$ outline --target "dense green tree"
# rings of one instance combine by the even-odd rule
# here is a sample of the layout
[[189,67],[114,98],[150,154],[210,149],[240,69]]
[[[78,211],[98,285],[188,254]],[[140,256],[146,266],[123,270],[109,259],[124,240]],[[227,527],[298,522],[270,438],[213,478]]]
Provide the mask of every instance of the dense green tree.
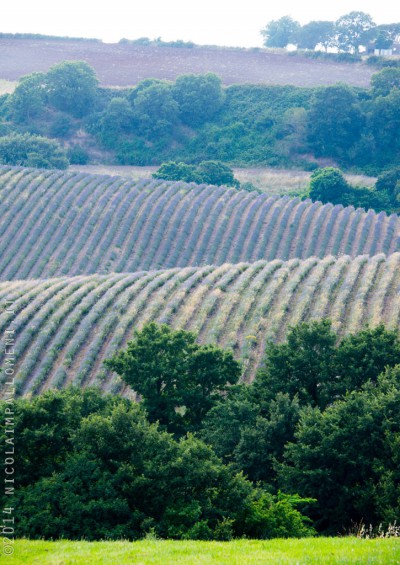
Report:
[[169,430],[178,433],[198,429],[205,415],[229,385],[236,383],[241,373],[241,366],[233,357],[231,352],[221,350],[214,346],[196,344],[196,334],[182,330],[174,331],[165,324],[158,325],[152,322],[145,325],[141,331],[135,330],[133,338],[127,345],[126,349],[118,352],[110,359],[105,362],[106,366],[117,372],[143,398],[142,402],[151,422],[158,421]]
[[372,328],[366,328],[356,333],[346,336],[339,340],[329,320],[302,323],[289,329],[286,342],[279,344],[269,343],[266,350],[265,366],[261,368],[255,380],[254,387],[260,402],[272,400],[278,392],[287,393],[293,398],[297,395],[301,403],[323,408],[347,392],[360,389],[368,380],[375,381],[385,367],[393,367],[400,363],[400,342],[398,332],[386,329],[383,325]]
[[8,105],[12,119],[18,123],[28,123],[33,119],[41,115],[44,110],[47,92],[46,85],[46,74],[37,72],[21,77],[16,88],[8,100]]
[[33,483],[41,477],[49,477],[53,472],[61,469],[67,454],[72,449],[71,438],[82,419],[93,413],[101,411],[107,411],[116,404],[127,403],[123,399],[111,396],[104,398],[99,391],[92,389],[81,390],[76,388],[69,388],[62,392],[54,391],[49,391],[32,399],[21,398],[16,404],[14,412],[15,436],[18,437],[20,454],[16,468],[16,482],[21,488]]
[[133,112],[137,125],[138,132],[151,138],[155,138],[158,136],[172,135],[172,128],[178,123],[179,107],[173,96],[172,88],[170,84],[159,81],[157,82],[153,81],[146,85],[139,84],[133,98]]
[[155,173],[152,174],[153,178],[162,179],[172,181],[178,181],[191,182],[202,183],[201,179],[197,172],[197,167],[194,165],[188,164],[181,162],[177,163],[173,161],[163,163]]
[[379,96],[372,101],[368,118],[368,126],[374,138],[375,146],[375,160],[382,166],[390,164],[396,164],[400,148],[400,88],[393,88],[387,96]]
[[272,399],[280,392],[287,393],[292,397],[297,395],[302,403],[323,407],[332,400],[335,394],[335,381],[332,381],[332,366],[335,349],[336,335],[329,320],[306,322],[290,328],[287,334],[286,342],[281,344],[269,343],[266,349],[265,366],[258,374],[255,386],[268,398]]
[[[229,539],[234,536],[269,537],[309,536],[313,531],[296,507],[309,503],[297,497],[280,494],[276,497],[268,495],[223,463],[207,445],[190,435],[176,442],[171,434],[160,431],[158,424],[150,424],[139,404],[117,396],[103,396],[100,391],[68,389],[64,391],[49,392],[31,401],[20,399],[13,404],[14,416],[19,442],[17,478],[18,486],[12,499],[8,498],[7,505],[12,504],[19,509],[15,524],[20,536],[36,539],[138,539],[150,532],[163,538],[192,539]],[[5,503],[5,494],[0,492],[0,502]],[[7,405],[0,403],[3,412]]]
[[299,23],[289,16],[285,16],[277,20],[270,21],[261,31],[261,33],[264,38],[264,45],[267,47],[273,47],[284,48],[290,43],[295,42],[296,35],[300,27]]
[[44,137],[25,134],[13,134],[4,137],[0,137],[0,163],[8,165],[54,169],[52,168],[65,169],[68,167],[69,163],[65,152],[57,142]]
[[372,36],[371,32],[376,27],[370,15],[360,11],[352,11],[338,19],[335,24],[337,39],[337,46],[344,51],[350,51],[357,54],[361,45],[365,46]]
[[46,81],[49,103],[59,110],[67,112],[78,118],[82,117],[93,111],[98,94],[98,81],[94,69],[85,62],[81,61],[68,61],[52,66],[46,75]]
[[386,329],[382,323],[374,328],[366,328],[356,333],[343,337],[338,346],[334,357],[335,373],[340,376],[343,385],[343,389],[348,391],[360,389],[365,382],[369,380],[374,383],[380,374],[384,371],[386,367],[393,367],[400,363],[400,343],[398,331]]
[[211,119],[218,110],[222,107],[225,97],[222,87],[221,79],[217,75],[210,73],[200,75],[182,75],[177,78],[173,87],[173,96],[179,106],[179,113],[183,122],[191,126],[197,126]]
[[258,386],[245,386],[233,387],[225,400],[217,403],[209,412],[203,422],[200,437],[208,444],[212,446],[216,454],[238,471],[243,471],[248,478],[255,482],[261,481],[267,488],[272,489],[276,487],[276,476],[275,467],[276,461],[281,461],[285,444],[293,440],[295,428],[299,418],[300,404],[296,395],[292,398],[287,394],[279,392],[273,396],[266,391],[258,380]]
[[336,85],[317,89],[308,112],[307,135],[312,148],[317,156],[328,156],[346,160],[350,148],[359,140],[364,123],[364,118],[357,97],[352,89],[345,85]]
[[342,203],[345,196],[349,189],[348,183],[339,169],[331,167],[325,167],[327,168],[318,169],[312,173],[310,181],[310,198],[314,201],[320,201],[324,203],[330,202],[335,204]]
[[119,145],[121,135],[127,135],[134,132],[134,114],[131,106],[127,98],[121,97],[113,97],[109,102],[103,112],[98,116],[95,128],[103,144],[108,148],[113,148]]
[[400,204],[400,167],[395,167],[384,172],[378,176],[375,186],[377,192],[389,195],[392,205],[398,211]]
[[326,50],[333,45],[335,27],[333,22],[329,21],[312,21],[300,27],[296,34],[296,43],[298,48],[303,49],[309,49],[314,50],[318,45],[322,45]]
[[204,161],[196,166],[191,164],[171,162],[163,163],[153,176],[155,178],[174,181],[180,180],[186,182],[190,182],[210,184],[218,186],[222,185],[229,186],[233,186],[238,188],[240,184],[238,180],[234,178],[234,173],[230,167],[218,161]]
[[199,164],[197,171],[200,177],[202,182],[209,184],[218,185],[222,185],[239,187],[240,183],[234,177],[232,169],[228,166],[223,163],[216,161],[210,160],[212,161],[204,161]]
[[347,395],[343,400],[335,402],[322,413],[320,409],[309,407],[303,411],[295,436],[296,440],[285,447],[285,463],[279,467],[279,481],[282,487],[299,493],[303,496],[311,496],[318,499],[318,512],[316,516],[319,530],[333,534],[349,529],[353,523],[377,526],[382,523],[386,526],[394,521],[399,514],[400,485],[398,440],[400,432],[400,421],[398,417],[400,410],[400,373],[398,365],[381,376],[377,384],[367,384],[364,390]]
[[371,76],[371,83],[372,91],[374,96],[386,96],[390,93],[393,88],[400,89],[400,68],[388,68],[383,69]]

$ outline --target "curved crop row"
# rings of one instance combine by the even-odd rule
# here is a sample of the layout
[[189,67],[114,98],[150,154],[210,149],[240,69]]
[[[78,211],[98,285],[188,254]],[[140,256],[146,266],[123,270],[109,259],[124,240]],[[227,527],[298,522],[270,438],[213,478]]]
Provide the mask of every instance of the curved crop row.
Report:
[[[103,368],[102,361],[127,343],[133,329],[148,321],[168,322],[174,327],[198,331],[200,340],[232,348],[236,356],[243,361],[246,379],[251,379],[262,358],[267,339],[282,340],[289,326],[304,320],[330,317],[339,333],[352,332],[368,324],[373,325],[383,322],[394,329],[400,325],[400,252],[387,257],[382,254],[371,257],[364,255],[353,259],[349,256],[317,258],[265,261],[131,273],[69,277],[32,281],[14,281],[0,283],[0,297],[13,302],[15,313],[4,310],[0,317],[0,331],[5,337],[5,330],[10,327],[16,329],[15,362],[18,394],[38,393],[50,387],[61,387],[72,382],[80,385],[97,384],[106,390],[116,391],[123,388],[121,382]],[[5,351],[3,346],[0,350],[0,364]]]
[[289,198],[249,193],[230,188],[192,185],[147,179],[135,182],[117,177],[0,167],[0,211],[2,220],[0,228],[0,280],[43,279],[48,277],[130,272],[180,267],[268,260],[349,255],[353,257],[363,254],[371,256],[381,253],[388,255],[400,251],[400,216],[364,211]]

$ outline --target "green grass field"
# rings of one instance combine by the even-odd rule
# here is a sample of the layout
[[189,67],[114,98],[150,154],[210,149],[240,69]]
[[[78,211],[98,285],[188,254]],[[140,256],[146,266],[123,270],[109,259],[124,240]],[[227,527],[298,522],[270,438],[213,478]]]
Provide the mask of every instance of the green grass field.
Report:
[[14,556],[3,557],[3,562],[25,565],[87,565],[91,564],[102,565],[122,565],[126,564],[145,565],[209,565],[324,564],[355,563],[364,565],[375,564],[389,565],[400,564],[400,538],[366,540],[349,537],[347,538],[319,538],[315,539],[258,541],[242,540],[230,542],[163,541],[117,542],[80,542],[60,541],[56,542],[20,540],[16,541]]

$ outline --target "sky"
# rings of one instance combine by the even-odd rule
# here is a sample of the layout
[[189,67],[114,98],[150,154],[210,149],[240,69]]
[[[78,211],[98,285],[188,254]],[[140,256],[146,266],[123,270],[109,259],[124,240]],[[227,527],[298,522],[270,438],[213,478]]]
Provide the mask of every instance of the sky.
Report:
[[268,22],[288,15],[303,25],[312,20],[335,20],[352,11],[361,11],[370,14],[376,24],[400,22],[400,2],[396,0],[338,0],[329,3],[318,0],[279,0],[272,2],[257,0],[243,0],[239,2],[231,0],[27,0],[9,0],[1,9],[0,32],[39,33],[43,34],[76,37],[94,37],[107,42],[117,42],[122,38],[134,39],[139,37],[160,38],[166,41],[177,40],[193,41],[199,44],[209,44],[248,47],[263,46],[260,31]]

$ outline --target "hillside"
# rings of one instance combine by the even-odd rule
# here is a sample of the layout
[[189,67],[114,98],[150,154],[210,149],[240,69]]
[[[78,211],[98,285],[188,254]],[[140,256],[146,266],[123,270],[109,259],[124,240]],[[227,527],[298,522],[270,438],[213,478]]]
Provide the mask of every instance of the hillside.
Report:
[[16,331],[15,363],[19,394],[38,393],[49,387],[61,387],[71,383],[86,385],[94,383],[114,392],[121,390],[121,383],[102,369],[102,361],[127,342],[133,328],[151,320],[168,323],[177,328],[184,328],[198,332],[202,342],[210,342],[233,349],[235,356],[244,362],[246,380],[251,378],[262,357],[267,339],[282,340],[289,325],[314,318],[330,317],[339,333],[355,331],[368,323],[374,325],[383,322],[389,327],[400,327],[400,252],[386,258],[383,254],[370,258],[364,255],[352,260],[348,257],[316,259],[246,263],[121,274],[101,275],[33,281],[0,282],[0,295],[14,301],[15,314],[4,312],[0,315],[0,327],[2,332],[11,325]]
[[249,192],[229,188],[151,180],[131,181],[119,177],[0,167],[0,212],[2,220],[0,231],[0,280],[28,279],[143,270],[266,260],[348,255],[355,257],[361,254],[372,255],[379,253],[391,254],[400,250],[400,216],[330,205]]
[[37,71],[47,71],[52,65],[68,60],[74,61],[83,60],[90,64],[96,71],[103,86],[131,86],[147,78],[156,78],[173,80],[180,74],[213,72],[219,75],[225,85],[245,83],[308,86],[330,85],[340,82],[355,86],[367,87],[374,70],[363,64],[350,64],[331,61],[318,61],[301,56],[272,53],[264,49],[240,49],[197,46],[193,48],[144,45],[114,44],[56,39],[49,40],[39,39],[10,39],[0,38],[0,78],[14,81],[27,74]]

